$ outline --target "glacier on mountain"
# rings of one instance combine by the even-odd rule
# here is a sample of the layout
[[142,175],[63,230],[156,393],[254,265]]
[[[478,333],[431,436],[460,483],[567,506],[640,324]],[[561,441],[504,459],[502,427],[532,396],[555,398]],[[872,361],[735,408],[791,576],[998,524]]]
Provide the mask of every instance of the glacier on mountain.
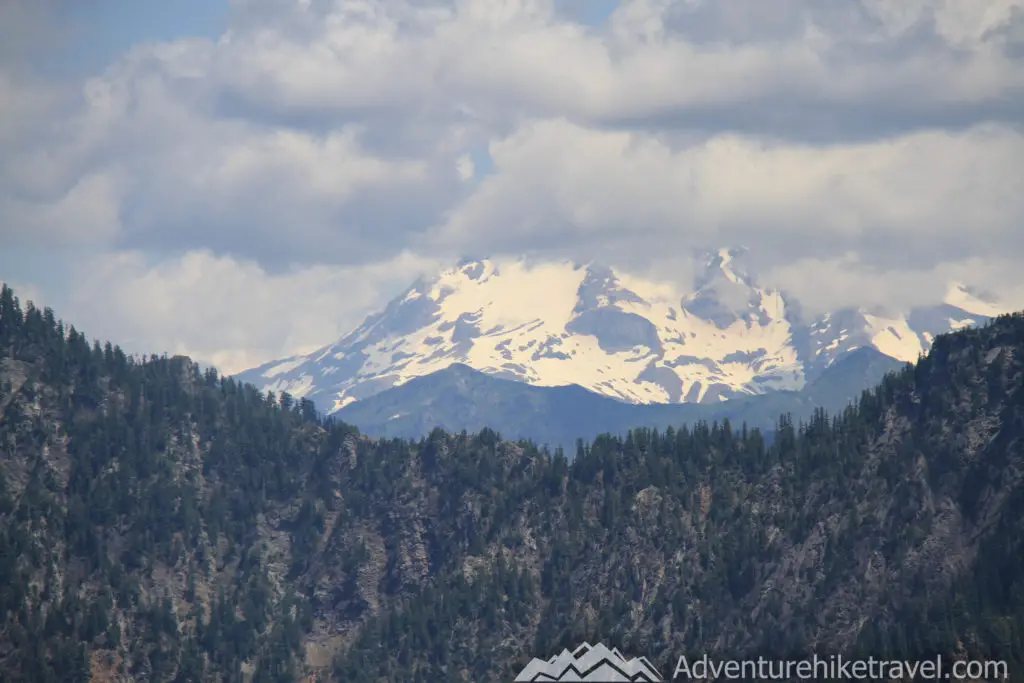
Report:
[[312,353],[274,361],[237,376],[267,390],[309,398],[327,413],[384,390],[459,362],[492,375],[540,386],[578,385],[596,393],[632,403],[718,402],[745,395],[800,389],[843,355],[867,345],[900,361],[912,361],[929,348],[934,336],[966,325],[977,324],[1002,311],[961,285],[952,285],[943,304],[895,315],[850,308],[836,311],[805,322],[782,292],[760,285],[742,266],[743,249],[722,249],[708,255],[701,273],[687,293],[666,285],[622,274],[604,265],[518,259],[465,261],[431,279],[422,279],[338,341]]

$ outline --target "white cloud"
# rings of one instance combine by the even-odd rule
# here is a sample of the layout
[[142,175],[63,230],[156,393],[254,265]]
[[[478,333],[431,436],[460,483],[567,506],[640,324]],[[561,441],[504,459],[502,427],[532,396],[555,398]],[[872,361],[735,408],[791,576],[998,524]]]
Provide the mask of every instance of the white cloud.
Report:
[[30,241],[62,245],[99,240],[113,239],[120,230],[120,200],[116,181],[112,175],[101,171],[88,174],[75,180],[72,186],[60,194],[39,199],[0,195],[0,212],[8,228],[0,227],[0,238],[11,243]]
[[762,250],[782,242],[793,255],[810,250],[833,255],[854,249],[881,260],[894,248],[913,247],[913,253],[899,253],[902,262],[934,264],[950,257],[994,254],[1011,245],[1021,250],[1019,225],[1024,213],[1024,136],[1012,128],[985,125],[957,133],[930,131],[859,144],[809,146],[725,134],[677,149],[649,133],[596,131],[561,121],[540,121],[491,146],[495,170],[429,239],[436,244],[519,251],[547,241],[620,243],[625,236],[642,250],[657,242],[664,249],[724,240]]
[[[1019,62],[1006,54],[992,33],[1013,19],[1012,9],[1024,7],[1020,0],[993,3],[814,0],[676,2],[633,0],[622,2],[605,31],[592,31],[559,15],[550,0],[513,1],[469,0],[424,3],[368,1],[324,3],[318,13],[299,6],[275,27],[249,25],[231,34],[218,51],[221,77],[241,98],[275,111],[292,108],[343,113],[385,107],[452,109],[465,105],[496,120],[512,121],[516,115],[562,115],[586,121],[708,114],[701,111],[745,104],[769,110],[801,102],[842,106],[867,102],[883,115],[958,102],[982,103],[1021,94],[1024,84]],[[935,33],[933,42],[918,37],[914,31]]]
[[[624,0],[603,27],[576,24],[550,0],[234,0],[230,30],[217,40],[189,39],[138,46],[66,97],[29,68],[25,48],[4,53],[4,36],[41,31],[46,23],[19,0],[0,25],[0,98],[14,103],[0,120],[0,244],[77,245],[108,253],[79,270],[66,317],[94,323],[96,334],[130,340],[141,348],[195,353],[233,368],[324,341],[412,278],[414,266],[467,253],[545,252],[667,273],[693,247],[744,242],[763,260],[763,267],[822,306],[895,288],[911,300],[929,294],[939,276],[969,263],[1005,264],[975,271],[1020,281],[1024,263],[1024,0],[734,0]],[[834,287],[815,287],[797,272],[826,274],[838,268]],[[474,162],[474,151],[488,144],[493,169]],[[95,301],[114,302],[107,313]]]
[[184,353],[215,365],[224,373],[235,372],[290,353],[308,352],[355,326],[381,296],[405,284],[420,271],[433,271],[438,265],[404,252],[388,261],[352,267],[314,267],[278,274],[268,273],[257,264],[228,257],[217,257],[206,251],[194,251],[150,265],[140,253],[126,252],[109,254],[84,260],[76,266],[75,285],[68,304],[77,316],[73,322],[89,335],[109,337],[136,353]]
[[42,143],[5,163],[6,192],[0,191],[0,209],[8,220],[0,224],[0,239],[64,239],[126,247],[218,248],[270,260],[277,256],[296,261],[343,258],[347,246],[352,261],[365,257],[365,250],[353,249],[359,231],[372,228],[376,216],[346,213],[349,206],[370,196],[387,213],[390,193],[405,193],[412,201],[443,183],[429,171],[436,161],[418,158],[384,158],[367,151],[361,141],[362,125],[355,123],[320,133],[223,116],[212,116],[195,102],[198,95],[187,83],[193,69],[205,69],[205,65],[186,67],[173,59],[184,52],[170,45],[140,50],[84,86],[84,108],[67,124],[71,132],[58,133],[56,144]]
[[467,154],[460,157],[456,162],[456,168],[459,178],[464,181],[469,181],[474,177],[475,173],[474,163],[470,155]]
[[896,311],[905,311],[916,306],[933,305],[942,300],[951,283],[966,283],[993,296],[1002,309],[1024,309],[1024,283],[1019,274],[1020,263],[1016,260],[996,257],[986,259],[970,258],[950,260],[930,268],[897,270],[880,268],[864,261],[854,253],[831,259],[803,259],[772,270],[764,275],[771,282],[796,298],[808,314],[819,314],[836,308],[861,306]]

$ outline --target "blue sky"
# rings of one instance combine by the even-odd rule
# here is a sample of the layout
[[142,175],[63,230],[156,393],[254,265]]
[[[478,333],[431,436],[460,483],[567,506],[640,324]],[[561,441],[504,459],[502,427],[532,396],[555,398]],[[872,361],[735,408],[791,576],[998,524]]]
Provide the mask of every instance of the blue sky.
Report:
[[330,342],[411,283],[467,254],[498,257],[515,254],[605,262],[633,275],[683,281],[693,250],[747,244],[763,281],[791,292],[811,312],[851,305],[904,307],[935,302],[955,279],[1024,303],[1024,131],[1024,0],[950,4],[939,0],[691,0],[675,3],[652,0],[254,0],[229,4],[226,0],[4,0],[0,8],[0,210],[0,276],[93,335],[120,341],[140,352],[184,352],[232,371]]
[[617,0],[562,0],[562,4],[566,7],[566,9],[586,23],[593,25],[599,24],[606,20],[612,13],[618,5]]
[[[73,39],[69,41],[67,53],[60,61],[61,66],[76,73],[99,71],[137,43],[155,41],[168,41],[187,36],[217,38],[227,26],[230,9],[228,0],[175,0],[171,2],[159,2],[148,0],[82,0],[69,3],[66,18],[70,23]],[[561,4],[574,16],[589,24],[596,25],[606,20],[618,4],[616,0],[560,0]]]
[[215,38],[226,28],[230,8],[227,0],[175,0],[171,3],[149,0],[80,0],[67,4],[68,10],[63,17],[67,22],[70,35],[65,54],[58,56],[59,66],[78,74],[98,72],[136,44],[154,41],[169,41],[186,36],[199,36]]

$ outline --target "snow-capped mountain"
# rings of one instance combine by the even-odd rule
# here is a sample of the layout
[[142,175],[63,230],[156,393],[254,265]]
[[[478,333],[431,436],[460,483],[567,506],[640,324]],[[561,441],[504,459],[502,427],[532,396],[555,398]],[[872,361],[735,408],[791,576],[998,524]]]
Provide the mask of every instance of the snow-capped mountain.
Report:
[[668,285],[634,278],[600,265],[518,260],[467,260],[431,279],[419,281],[343,338],[313,353],[272,362],[241,374],[239,378],[270,390],[311,399],[327,413],[404,382],[461,363],[489,374],[540,386],[579,385],[594,392],[630,403],[715,402],[782,389],[799,390],[839,358],[858,348],[871,347],[899,361],[912,361],[929,348],[935,335],[979,323],[1002,311],[961,285],[951,287],[944,304],[888,316],[848,308],[805,322],[781,292],[762,286],[742,267],[743,249],[723,249],[709,255],[692,288],[683,293]]

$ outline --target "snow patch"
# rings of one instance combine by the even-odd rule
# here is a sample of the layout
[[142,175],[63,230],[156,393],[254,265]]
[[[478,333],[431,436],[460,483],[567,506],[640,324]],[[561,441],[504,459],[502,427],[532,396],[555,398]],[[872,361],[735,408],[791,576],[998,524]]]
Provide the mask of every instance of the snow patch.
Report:
[[971,292],[970,288],[960,283],[951,283],[943,302],[960,309],[970,314],[986,317],[994,317],[1011,312],[1013,309],[1005,303],[984,298]]
[[[901,361],[912,362],[933,342],[932,335],[912,329],[906,316],[872,315],[853,309],[827,313],[809,327],[797,327],[787,319],[787,301],[779,291],[761,287],[738,267],[731,250],[720,250],[710,261],[698,292],[682,292],[678,286],[594,266],[522,259],[468,261],[419,283],[332,346],[276,363],[255,380],[266,389],[310,396],[333,413],[360,398],[459,363],[538,386],[579,385],[594,392],[632,403],[718,401],[776,390],[798,390],[804,386],[808,372],[822,369],[852,350],[867,345]],[[949,330],[976,323],[987,303],[961,287],[953,287],[948,301],[973,316],[965,320],[948,317]],[[430,315],[411,330],[401,312],[402,304],[424,298],[432,299]],[[799,338],[814,340],[798,353]],[[586,315],[586,325],[573,326]],[[689,306],[697,297],[701,306]]]
[[291,371],[297,368],[307,361],[307,357],[295,357],[283,361],[273,366],[265,371],[262,376],[266,378],[273,378]]
[[903,362],[915,362],[925,350],[918,336],[910,327],[904,315],[896,318],[886,318],[864,314],[864,318],[871,333],[871,343],[882,353]]
[[314,386],[314,382],[312,376],[304,374],[294,378],[281,378],[263,387],[262,391],[272,391],[279,394],[285,391],[296,398],[301,398],[310,393]]

